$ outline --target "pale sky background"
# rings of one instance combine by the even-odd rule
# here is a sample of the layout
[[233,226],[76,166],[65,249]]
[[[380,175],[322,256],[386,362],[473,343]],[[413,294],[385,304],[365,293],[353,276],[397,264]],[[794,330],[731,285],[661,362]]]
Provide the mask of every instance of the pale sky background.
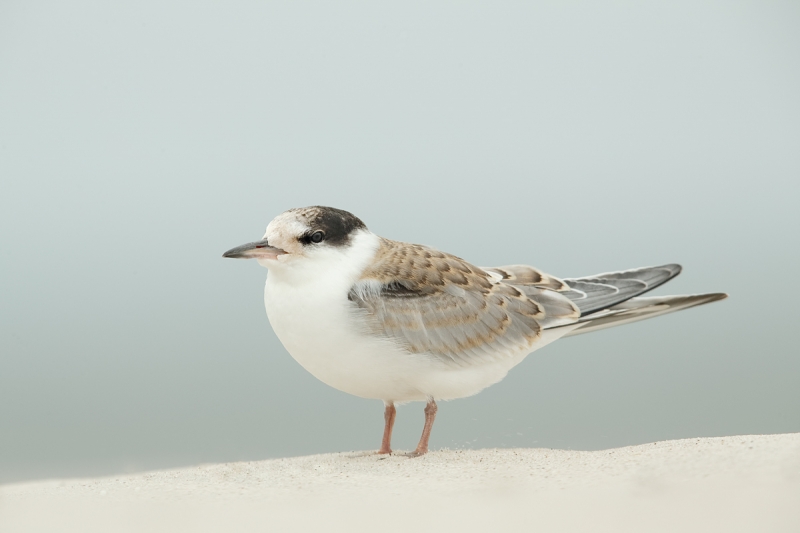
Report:
[[[800,263],[800,2],[575,2],[49,2],[4,0],[0,10],[0,481],[101,474],[211,462],[378,448],[383,423],[381,403],[348,396],[319,382],[292,360],[270,329],[263,306],[265,271],[254,262],[223,260],[223,250],[260,237],[271,218],[289,207],[322,204],[351,210],[382,236],[436,246],[481,265],[528,263],[563,277],[670,262],[683,263],[684,273],[657,293],[729,292],[726,301],[633,325],[559,342],[531,355],[502,382],[474,397],[441,404],[431,443],[434,448],[525,446],[595,449],[677,438],[800,431],[800,367],[794,296]],[[394,447],[414,447],[424,420],[421,403],[400,408]]]

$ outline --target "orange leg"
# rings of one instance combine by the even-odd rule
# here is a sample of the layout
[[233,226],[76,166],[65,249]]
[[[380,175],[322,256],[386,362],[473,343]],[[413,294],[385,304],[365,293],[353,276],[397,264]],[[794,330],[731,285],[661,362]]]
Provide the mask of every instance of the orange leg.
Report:
[[432,427],[433,425],[438,408],[433,398],[430,398],[424,410],[425,416],[425,422],[422,434],[416,450],[409,455],[413,457],[420,456],[428,452],[428,445]]
[[393,403],[387,403],[385,407],[385,412],[384,416],[385,420],[385,427],[381,447],[377,454],[392,454],[391,443],[392,431],[396,416],[396,409]]

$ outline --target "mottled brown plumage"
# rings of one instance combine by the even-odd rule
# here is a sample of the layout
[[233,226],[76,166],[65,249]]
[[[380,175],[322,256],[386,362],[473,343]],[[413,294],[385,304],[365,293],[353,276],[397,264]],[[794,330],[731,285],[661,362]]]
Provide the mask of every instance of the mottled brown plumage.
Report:
[[483,267],[485,271],[496,273],[502,276],[502,279],[510,283],[518,285],[527,285],[559,291],[564,291],[569,290],[569,286],[563,281],[553,276],[544,273],[533,267],[526,265],[510,265],[498,267]]
[[577,307],[556,291],[566,286],[563,282],[527,266],[517,265],[510,267],[483,269],[455,256],[424,246],[381,239],[380,247],[373,261],[350,292],[350,299],[366,316],[370,332],[398,340],[409,352],[429,354],[458,365],[466,365],[489,361],[530,351],[541,335],[543,323],[566,319],[572,321],[580,315]]

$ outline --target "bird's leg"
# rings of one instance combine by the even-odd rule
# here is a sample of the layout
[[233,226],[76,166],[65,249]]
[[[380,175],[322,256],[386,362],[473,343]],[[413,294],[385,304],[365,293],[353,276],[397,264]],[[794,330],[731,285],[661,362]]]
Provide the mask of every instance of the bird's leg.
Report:
[[384,416],[385,420],[385,427],[381,447],[377,454],[391,454],[391,439],[393,427],[396,415],[396,409],[393,403],[387,402],[385,405],[385,412]]
[[438,408],[434,398],[429,398],[428,402],[424,410],[425,416],[425,422],[422,434],[416,450],[408,455],[414,457],[418,457],[428,452],[428,445],[432,427]]

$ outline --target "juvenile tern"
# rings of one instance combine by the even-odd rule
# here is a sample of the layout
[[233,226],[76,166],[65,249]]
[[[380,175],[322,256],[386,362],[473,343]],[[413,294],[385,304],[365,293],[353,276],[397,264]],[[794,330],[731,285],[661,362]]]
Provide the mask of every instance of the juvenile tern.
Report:
[[391,438],[397,403],[426,400],[424,430],[413,456],[425,454],[437,409],[436,401],[470,396],[499,381],[528,354],[560,338],[625,324],[726,298],[726,293],[652,297],[640,296],[678,275],[682,269],[677,263],[561,280],[527,265],[477,267],[456,256],[429,247],[390,240],[371,233],[360,219],[349,212],[329,207],[315,206],[287,210],[269,223],[263,239],[230,249],[222,257],[255,259],[269,270],[265,288],[265,307],[271,326],[292,357],[317,378],[333,387],[356,396],[382,400],[385,405],[385,427],[379,454],[391,454]]

